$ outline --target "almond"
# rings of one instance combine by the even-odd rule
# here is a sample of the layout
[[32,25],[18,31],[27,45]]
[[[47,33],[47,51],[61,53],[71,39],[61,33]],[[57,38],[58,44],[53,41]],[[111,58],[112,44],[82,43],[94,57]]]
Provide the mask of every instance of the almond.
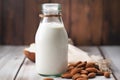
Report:
[[82,71],[79,73],[84,74],[88,74],[88,71],[84,70],[80,70]]
[[42,80],[55,80],[52,78],[45,78]]
[[81,71],[81,68],[76,68],[72,69],[70,73],[73,75]]
[[63,78],[69,78],[67,79],[72,78],[73,75],[67,72],[65,73],[64,73],[60,76]]
[[75,65],[76,64],[72,63],[67,66],[69,67],[71,66],[75,67]]
[[98,75],[101,76],[103,75],[103,72],[99,70],[98,69],[96,74]]
[[81,74],[81,75],[83,78],[87,78],[89,77],[85,74]]
[[82,62],[80,61],[76,63],[72,63],[68,65],[67,70],[67,71],[60,76],[63,78],[65,78],[75,80],[88,80],[88,78],[95,78],[97,74],[99,76],[103,76],[103,74],[106,78],[110,78],[110,73],[109,72],[105,72],[101,71],[98,65],[93,62],[87,62],[89,63],[85,62]]
[[81,70],[85,70],[85,67],[81,67],[80,66]]
[[97,75],[93,72],[88,74],[88,78],[93,78]]
[[98,65],[96,64],[95,63],[95,68],[99,70],[100,70]]
[[80,61],[76,63],[75,66],[78,66],[76,65],[83,63]]
[[86,64],[86,68],[90,67],[94,67],[95,65],[95,63],[93,62],[89,62]]
[[86,78],[78,78],[75,80],[89,80]]
[[107,78],[110,78],[110,72],[104,72],[104,76]]
[[82,77],[81,76],[79,73],[75,73],[77,74],[73,75],[72,79],[75,80],[78,78]]
[[71,71],[74,67],[75,66],[68,66],[67,71]]
[[83,62],[79,64],[75,67],[81,68],[79,67],[84,67],[86,64],[86,62]]
[[96,68],[86,68],[86,71],[91,72],[95,72],[96,74],[97,70]]

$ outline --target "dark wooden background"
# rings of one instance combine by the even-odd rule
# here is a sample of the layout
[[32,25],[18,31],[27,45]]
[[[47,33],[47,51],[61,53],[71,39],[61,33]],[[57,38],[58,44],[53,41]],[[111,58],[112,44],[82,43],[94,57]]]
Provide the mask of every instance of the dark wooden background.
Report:
[[73,39],[74,43],[77,45],[120,45],[120,0],[0,0],[0,44],[3,45],[18,45],[29,44],[35,41],[34,40],[35,33],[39,24],[40,19],[38,16],[40,12],[40,7],[39,9],[40,4],[48,2],[50,3],[53,2],[61,3],[62,5],[63,10],[62,15],[63,13],[63,18],[65,25],[65,27],[68,33],[68,36]]

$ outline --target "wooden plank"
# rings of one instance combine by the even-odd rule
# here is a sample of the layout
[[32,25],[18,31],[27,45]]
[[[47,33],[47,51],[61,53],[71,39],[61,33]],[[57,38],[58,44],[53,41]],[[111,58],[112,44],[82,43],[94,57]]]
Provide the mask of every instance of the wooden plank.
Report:
[[41,8],[40,7],[42,3],[49,2],[49,0],[25,0],[25,20],[24,35],[24,44],[29,44],[34,42],[35,34],[39,25],[40,21],[39,15]]
[[15,80],[41,80],[41,76],[39,76],[36,72],[35,65],[36,64],[30,61],[31,60],[26,59],[23,65],[20,70],[20,71],[17,76]]
[[119,17],[120,11],[120,3],[119,5],[120,1],[120,0],[103,0],[104,2],[103,7],[104,5],[103,13],[104,11],[103,15],[103,19],[104,17],[103,22],[103,29],[102,40],[102,44],[108,45],[113,44],[119,45],[120,43],[120,35],[119,37],[120,31],[120,15]]
[[103,7],[104,9],[103,4],[103,0],[88,0],[88,3],[90,10],[87,16],[88,18],[88,23],[89,21],[88,26],[90,30],[91,38],[91,44],[94,45],[100,45],[101,43],[102,32],[103,24]]
[[99,44],[101,43],[101,39],[102,23],[102,0],[72,0],[71,5],[71,22],[70,24],[72,25],[70,35],[73,40],[75,43],[75,45],[90,45]]
[[99,48],[102,50],[102,51],[106,59],[107,59],[111,61],[111,67],[113,71],[113,72],[118,80],[120,79],[120,46],[109,46],[111,47],[107,46],[103,46]]
[[[3,44],[29,44],[35,41],[34,40],[35,33],[39,24],[39,19],[38,15],[40,11],[41,10],[37,7],[41,4],[45,2],[57,2],[63,4],[63,17],[67,31],[68,31],[69,37],[71,37],[74,41],[76,45],[91,45],[98,44],[96,45],[103,44],[120,44],[120,35],[119,37],[120,29],[120,15],[119,17],[120,12],[119,7],[120,0],[0,0],[0,15],[1,17],[1,9],[2,11],[2,21],[0,17],[0,29],[2,28],[2,32],[1,30],[0,33],[0,40],[3,39]],[[2,22],[2,26],[1,28],[1,24]],[[104,25],[103,26],[103,27],[100,26]]]
[[[2,28],[3,34],[1,34],[5,36],[3,38],[2,36],[3,42],[3,44],[8,44],[13,43],[13,34],[12,36],[13,32],[13,26],[12,28],[13,24],[12,21],[13,23],[13,19],[14,13],[13,6],[10,5],[10,1],[3,0],[2,3],[3,7],[2,5],[3,9],[2,7],[3,11],[2,9],[3,13],[2,11],[3,14],[2,15],[3,19],[2,17]],[[14,5],[14,4],[13,3],[13,5]],[[9,27],[8,28],[8,26],[9,26]]]
[[15,12],[14,17],[14,21],[15,21],[13,25],[13,35],[14,39],[13,37],[13,43],[11,44],[19,45],[23,45],[24,39],[24,12],[25,14],[24,9],[24,0],[14,0],[14,2],[11,2],[15,5],[14,6],[15,11],[14,9]]
[[[12,26],[13,26],[13,23],[12,23],[13,22],[14,10],[13,10],[13,6],[11,6],[10,1],[3,1],[3,3],[4,5],[3,5],[3,12],[4,14],[3,14],[3,26],[4,28],[3,28],[4,39],[3,40],[5,41],[3,43],[5,44],[6,43],[9,44],[13,42],[13,27]],[[11,2],[13,2],[11,1]],[[8,27],[8,26],[10,26]],[[6,32],[8,32],[6,33]],[[9,6],[9,7],[8,6]],[[4,12],[5,12],[5,13]]]
[[4,0],[2,4],[3,4],[3,20],[2,18],[3,22],[2,20],[3,24],[2,28],[3,34],[1,34],[5,36],[2,37],[4,42],[2,43],[5,44],[23,44],[23,33],[24,35],[23,26],[24,28],[23,24],[24,20],[23,19],[24,16],[23,15],[24,11],[23,13],[23,6],[24,8],[23,3],[24,0],[6,0],[8,1]]
[[[23,65],[20,70],[20,72],[19,72],[17,77],[16,80],[40,80],[44,77],[39,76],[36,72],[35,65],[34,63],[27,59],[26,59]],[[79,48],[87,52],[88,52],[89,55],[93,55],[91,54],[96,55],[100,55],[100,53],[97,47],[81,47]],[[106,79],[103,75],[102,77],[100,76],[95,77],[97,78],[91,79],[89,80],[97,80],[95,79],[100,80],[114,80],[113,76],[111,74],[111,78],[110,79]],[[67,80],[69,79],[54,78],[56,79],[54,80]],[[69,80],[72,80],[70,78]]]
[[0,79],[3,80],[14,80],[15,77],[24,59],[24,54],[23,56],[22,50],[25,48],[22,46],[18,46],[20,47],[16,46],[18,47],[14,46],[7,46],[1,47],[0,45]]
[[0,44],[2,44],[2,0],[0,0]]
[[0,59],[7,55],[9,50],[12,49],[7,47],[9,46],[0,46]]
[[60,3],[62,6],[62,16],[66,30],[67,30],[67,31],[69,37],[70,29],[71,29],[70,26],[71,28],[70,21],[70,17],[71,19],[70,13],[71,15],[70,10],[71,10],[70,7],[70,0],[51,0],[51,3]]

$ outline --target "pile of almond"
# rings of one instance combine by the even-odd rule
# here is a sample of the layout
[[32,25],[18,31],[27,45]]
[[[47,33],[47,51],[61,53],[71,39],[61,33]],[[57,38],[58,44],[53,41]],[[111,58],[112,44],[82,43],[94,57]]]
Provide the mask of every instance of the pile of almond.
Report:
[[73,64],[69,64],[67,68],[67,71],[60,76],[63,78],[65,78],[75,80],[88,80],[90,78],[95,78],[97,76],[105,76],[106,78],[110,78],[110,72],[108,72],[104,71],[104,72],[100,70],[98,65],[97,65],[93,62],[85,62],[87,61],[83,62],[79,61],[79,62]]

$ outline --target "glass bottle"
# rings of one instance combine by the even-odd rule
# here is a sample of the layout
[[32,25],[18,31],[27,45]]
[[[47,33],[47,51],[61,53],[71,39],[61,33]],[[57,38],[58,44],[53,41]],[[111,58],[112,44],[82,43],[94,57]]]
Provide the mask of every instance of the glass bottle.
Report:
[[57,3],[46,3],[42,5],[42,10],[43,14],[39,16],[43,18],[41,20],[39,26],[39,27],[36,34],[35,38],[36,50],[36,68],[38,73],[42,75],[48,75],[57,76],[66,71],[68,63],[68,38],[66,30],[65,30],[63,22],[61,16],[61,5]]

